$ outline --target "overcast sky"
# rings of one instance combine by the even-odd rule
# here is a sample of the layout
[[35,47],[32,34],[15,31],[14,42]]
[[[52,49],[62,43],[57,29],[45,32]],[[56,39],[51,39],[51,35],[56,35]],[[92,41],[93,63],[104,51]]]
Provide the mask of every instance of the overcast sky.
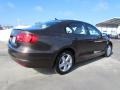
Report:
[[24,25],[31,24],[32,24],[39,21],[44,22],[44,21],[53,20],[54,18],[63,19],[74,19],[83,21],[88,22],[95,25],[95,24],[100,22],[106,20],[110,19],[114,17],[120,17],[120,0],[0,0],[0,24],[16,25],[20,23],[21,24],[26,24]]

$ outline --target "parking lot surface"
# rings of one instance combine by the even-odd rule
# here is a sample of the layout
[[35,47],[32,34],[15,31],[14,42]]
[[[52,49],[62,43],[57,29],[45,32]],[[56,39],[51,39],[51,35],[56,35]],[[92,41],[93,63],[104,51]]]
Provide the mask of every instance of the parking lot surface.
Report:
[[21,66],[12,60],[9,56],[7,52],[7,46],[5,43],[1,42],[0,43],[0,90],[120,90],[120,40],[112,40],[114,45],[113,52],[112,56],[108,58],[104,57],[95,58],[95,59],[82,63],[78,64],[69,74],[63,75],[59,75],[54,73],[53,70],[43,69],[38,69],[26,68]]

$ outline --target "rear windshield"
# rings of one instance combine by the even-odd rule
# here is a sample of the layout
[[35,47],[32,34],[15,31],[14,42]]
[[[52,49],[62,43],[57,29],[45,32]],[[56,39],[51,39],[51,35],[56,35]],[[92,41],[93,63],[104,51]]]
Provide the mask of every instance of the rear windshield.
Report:
[[44,23],[38,22],[31,26],[30,28],[39,29],[43,29],[54,25],[60,22],[61,21],[48,21],[50,22],[46,22]]

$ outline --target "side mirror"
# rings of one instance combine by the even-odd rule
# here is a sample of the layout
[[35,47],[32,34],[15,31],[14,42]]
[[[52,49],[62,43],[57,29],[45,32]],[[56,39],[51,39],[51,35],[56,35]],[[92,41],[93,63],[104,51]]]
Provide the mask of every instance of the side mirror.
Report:
[[107,33],[102,33],[102,37],[106,37],[110,38],[110,35],[106,34]]
[[102,33],[102,37],[104,37],[109,36],[105,33]]

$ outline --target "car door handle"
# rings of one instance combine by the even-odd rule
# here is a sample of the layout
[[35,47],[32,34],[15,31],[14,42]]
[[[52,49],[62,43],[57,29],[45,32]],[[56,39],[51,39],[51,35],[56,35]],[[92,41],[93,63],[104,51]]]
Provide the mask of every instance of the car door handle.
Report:
[[78,40],[77,36],[76,38],[75,36],[74,40]]

